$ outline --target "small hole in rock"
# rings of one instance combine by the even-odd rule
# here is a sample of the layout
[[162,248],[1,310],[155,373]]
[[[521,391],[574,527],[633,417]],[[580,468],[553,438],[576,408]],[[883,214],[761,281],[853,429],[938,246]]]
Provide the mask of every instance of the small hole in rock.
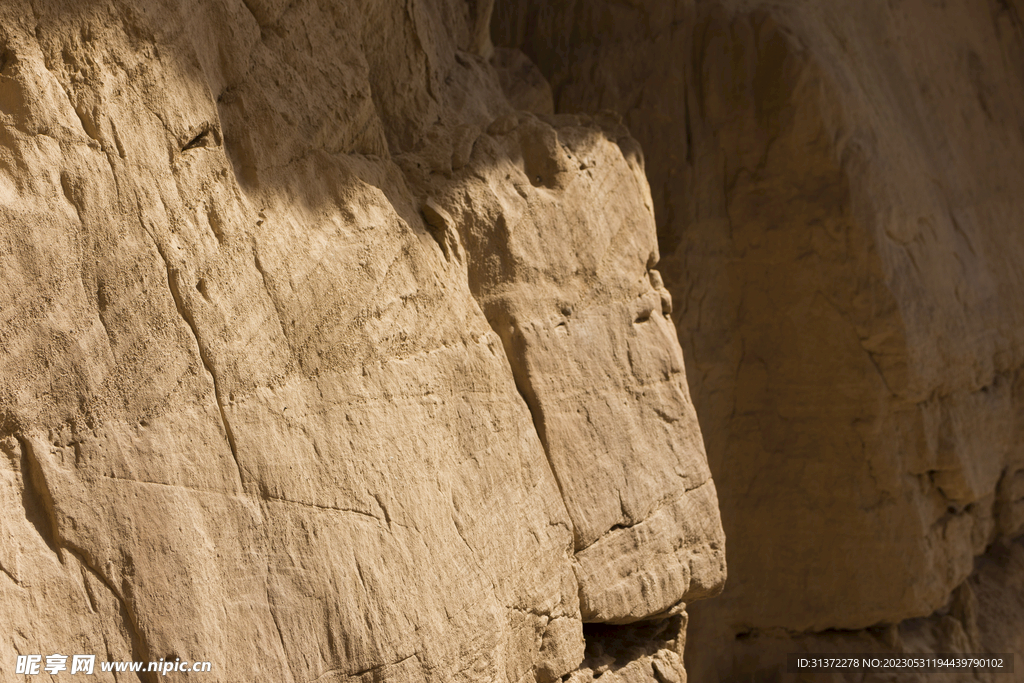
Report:
[[205,279],[200,278],[196,284],[196,288],[203,297],[203,298],[209,302],[211,300],[206,286]]
[[182,152],[202,147],[211,147],[219,144],[216,133],[211,127],[207,126],[180,148]]
[[207,140],[208,132],[204,132],[194,138],[190,141],[183,147],[183,151],[200,147],[207,146]]

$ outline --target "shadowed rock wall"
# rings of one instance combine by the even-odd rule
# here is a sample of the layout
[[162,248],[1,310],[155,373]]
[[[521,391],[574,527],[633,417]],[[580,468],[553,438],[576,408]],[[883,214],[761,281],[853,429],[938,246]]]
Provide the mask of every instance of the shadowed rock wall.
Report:
[[839,648],[845,637],[813,634],[861,630],[879,648],[915,647],[943,618],[956,621],[926,646],[962,651],[1019,647],[1021,614],[981,639],[955,596],[980,590],[1003,595],[974,563],[996,539],[1018,536],[1024,526],[1024,266],[1024,127],[1024,43],[1019,2],[782,2],[732,1],[541,2],[508,0],[497,5],[493,23],[495,44],[521,47],[551,81],[556,112],[615,109],[645,149],[663,259],[660,268],[668,288],[729,540],[730,581],[722,597],[691,610],[689,657],[697,680],[743,680],[777,671],[781,656],[800,647]]

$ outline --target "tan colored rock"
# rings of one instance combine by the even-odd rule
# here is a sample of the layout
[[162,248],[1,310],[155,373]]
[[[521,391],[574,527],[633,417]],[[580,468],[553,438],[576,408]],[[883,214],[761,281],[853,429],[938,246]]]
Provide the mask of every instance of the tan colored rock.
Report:
[[424,206],[425,216],[450,215],[468,254],[468,281],[486,316],[503,342],[517,386],[530,407],[573,526],[583,620],[623,624],[667,612],[678,603],[716,594],[725,579],[724,540],[720,530],[714,486],[709,474],[673,326],[662,308],[653,220],[641,162],[626,157],[615,139],[627,137],[619,125],[608,130],[573,117],[543,121],[525,113],[476,142],[471,163],[451,181],[437,184],[437,209],[430,199]]
[[730,582],[722,597],[691,609],[693,677],[708,680],[752,677],[760,668],[779,666],[773,654],[737,644],[736,636],[866,628],[935,614],[972,572],[973,560],[996,539],[1022,533],[1020,473],[1024,468],[1024,304],[1021,300],[1024,138],[1020,125],[1024,104],[1024,38],[1018,2],[762,2],[758,0],[598,2],[520,0],[496,6],[495,42],[522,47],[551,81],[558,113],[615,109],[645,149],[666,281],[718,492],[730,550]]
[[10,625],[0,644],[0,672],[6,677],[18,654],[85,653],[106,660],[211,660],[218,680],[552,681],[577,669],[584,657],[583,621],[664,617],[719,589],[724,578],[723,537],[675,330],[663,313],[651,203],[638,155],[622,129],[515,114],[513,104],[544,110],[544,87],[514,58],[491,67],[486,2],[322,3],[308,2],[12,2],[0,5],[0,415],[0,623]]

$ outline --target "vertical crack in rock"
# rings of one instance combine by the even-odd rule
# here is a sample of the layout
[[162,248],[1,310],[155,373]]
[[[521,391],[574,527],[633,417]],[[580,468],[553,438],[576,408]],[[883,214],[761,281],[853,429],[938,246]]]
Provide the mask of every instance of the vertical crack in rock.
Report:
[[[132,655],[135,661],[148,661],[148,646],[138,626],[137,619],[129,603],[95,565],[91,560],[89,553],[61,536],[56,511],[56,506],[40,459],[35,453],[32,444],[25,436],[15,436],[22,450],[21,460],[24,482],[23,495],[26,517],[33,525],[49,548],[65,563],[63,551],[77,560],[79,564],[107,588],[119,604],[122,621],[131,643]],[[154,675],[137,673],[139,680],[148,683],[156,680]],[[95,610],[94,598],[87,587],[87,596]]]
[[251,15],[258,25],[262,30],[263,26],[259,16],[253,7],[252,0],[242,0],[242,4]]
[[[4,430],[0,430],[0,452],[9,460],[9,464],[12,470],[17,473],[20,469],[24,481],[25,473],[24,462],[24,455],[19,451],[20,445],[15,447],[16,440],[13,434]],[[21,582],[10,569],[0,563],[0,571],[9,578],[16,585],[20,588],[23,588]],[[25,509],[26,519],[28,516],[28,510],[25,498],[25,489],[23,483],[22,498],[22,504]],[[0,416],[0,425],[3,425],[3,416]]]
[[244,484],[234,435],[226,413],[222,394],[212,360],[202,342],[195,319],[185,304],[179,286],[179,271],[171,265],[162,248],[157,245],[157,250],[166,268],[168,285],[177,311],[192,333],[196,343],[203,366],[209,374],[214,388],[214,394],[222,424],[236,468],[240,488],[244,493]]
[[271,302],[273,304],[283,338],[291,345],[290,340],[284,322],[284,317],[282,312],[281,305],[271,286],[270,278],[259,257],[255,242],[254,241],[252,249],[254,264],[261,277],[264,287]]
[[[295,679],[295,672],[293,671],[290,659],[288,655],[289,650],[285,643],[280,622],[274,608],[274,603],[271,599],[269,583],[265,586],[266,592],[267,607],[277,634],[282,651],[288,670],[291,674],[293,679]],[[271,568],[268,565],[268,574]]]
[[60,547],[56,520],[54,514],[54,504],[45,482],[45,478],[38,460],[35,456],[28,438],[21,436],[15,436],[21,448],[21,471],[23,479],[22,500],[26,518],[34,527],[48,547],[60,558]]
[[[499,330],[499,325],[488,316],[488,323],[501,340],[513,379],[517,391],[523,400],[529,412],[545,456],[545,461],[558,489],[563,505],[566,505],[566,496],[563,484],[552,461],[543,412],[538,403],[531,384],[524,370],[518,367],[523,361],[514,351],[511,340],[506,340]],[[570,516],[569,520],[574,541],[574,547],[578,545],[577,540],[578,534]]]
[[[148,662],[150,658],[148,645],[138,626],[137,618],[126,599],[122,595],[112,584],[94,565],[90,560],[87,552],[66,541],[60,545],[65,550],[79,562],[81,566],[97,579],[112,595],[118,602],[120,606],[120,615],[126,630],[129,635],[133,659],[137,661]],[[147,683],[157,680],[156,674],[138,671],[137,675],[140,681]],[[94,600],[92,593],[87,592],[90,602]]]
[[[484,168],[480,158],[468,166],[489,183],[499,203],[483,226],[456,196],[477,191],[476,180],[455,179],[469,188],[449,189],[421,210],[426,221],[439,231],[454,222],[467,252],[469,288],[502,345],[508,369],[529,412],[572,531],[572,563],[581,621],[618,623],[670,619],[683,611],[683,599],[701,598],[700,585],[720,585],[725,570],[711,565],[720,528],[681,520],[706,513],[714,485],[694,496],[685,495],[703,484],[700,449],[690,449],[682,418],[659,406],[663,396],[652,393],[634,408],[633,393],[620,382],[675,381],[682,370],[673,364],[678,351],[670,337],[621,331],[617,325],[647,321],[655,309],[666,315],[671,307],[659,275],[652,273],[655,230],[641,174],[642,154],[616,118],[558,120],[558,126],[523,115],[495,121],[488,129],[497,140],[519,125],[520,131],[505,141],[511,151],[494,148],[497,169]],[[583,649],[552,659],[551,676],[587,680],[579,664]],[[504,190],[518,213],[513,222],[534,241],[523,245],[506,224]],[[630,444],[623,432],[646,430],[648,423],[665,436]],[[580,292],[565,284],[581,277],[580,270],[605,283]],[[664,664],[665,680],[682,680],[681,647],[672,665]],[[650,458],[653,464],[623,465],[630,458]],[[686,482],[677,493],[675,476],[686,469]],[[656,680],[648,657],[646,675],[635,680]],[[501,168],[502,154],[509,154],[510,167]],[[625,398],[621,410],[608,395]],[[646,263],[646,277],[632,280]],[[569,327],[580,330],[580,339],[572,339]],[[622,195],[624,206],[616,206],[611,198]]]
[[0,572],[7,576],[10,580],[20,587],[21,587],[21,583],[7,568],[0,564]]

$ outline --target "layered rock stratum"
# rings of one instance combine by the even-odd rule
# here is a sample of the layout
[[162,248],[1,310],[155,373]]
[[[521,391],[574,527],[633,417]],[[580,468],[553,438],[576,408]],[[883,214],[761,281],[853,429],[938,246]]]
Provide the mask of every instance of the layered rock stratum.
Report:
[[722,596],[692,609],[687,660],[694,680],[778,680],[787,652],[1016,652],[1020,668],[1024,613],[1020,601],[1020,535],[1024,529],[1024,233],[1024,26],[1018,0],[877,1],[645,0],[509,0],[496,5],[494,42],[521,48],[550,80],[556,112],[615,109],[645,149],[668,291],[729,539],[729,583]]
[[[104,660],[212,661],[214,674],[175,674],[179,680],[421,681],[683,680],[686,605],[719,592],[725,579],[724,534],[659,261],[652,200],[639,145],[615,116],[552,116],[550,88],[524,55],[490,45],[488,3],[435,0],[409,2],[5,0],[0,6],[0,538],[0,674],[11,681],[17,655],[85,652]],[[156,674],[100,673],[95,680],[158,680]]]

